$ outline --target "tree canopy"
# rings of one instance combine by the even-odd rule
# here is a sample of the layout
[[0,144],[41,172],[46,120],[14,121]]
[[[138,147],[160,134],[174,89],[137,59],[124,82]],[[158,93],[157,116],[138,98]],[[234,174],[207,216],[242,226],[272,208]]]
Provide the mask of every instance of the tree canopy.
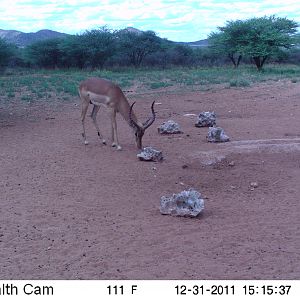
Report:
[[283,49],[290,49],[294,44],[294,35],[297,31],[298,24],[294,21],[286,18],[281,18],[273,16],[266,17],[252,18],[244,21],[240,20],[234,21],[227,21],[226,26],[222,27],[218,27],[218,31],[210,34],[209,39],[212,49],[220,54],[225,52],[235,65],[238,66],[240,60],[244,55],[252,58],[258,70],[261,70],[266,60],[271,57],[278,54]]
[[231,61],[237,68],[243,58],[246,63],[253,62],[260,71],[268,59],[278,62],[286,62],[299,63],[300,46],[292,48],[296,44],[300,43],[300,36],[296,32],[298,25],[295,21],[273,16],[265,17],[243,20],[227,21],[225,25],[209,35],[209,47],[198,44],[174,42],[158,37],[154,31],[143,31],[128,29],[116,31],[104,26],[97,29],[89,30],[77,35],[66,35],[60,38],[50,39],[39,41],[23,48],[17,48],[0,39],[0,67],[11,66],[53,68],[82,68],[94,69],[113,68],[133,66],[137,68],[142,66],[166,68],[168,66],[219,66]]
[[126,30],[120,30],[117,35],[118,48],[122,53],[129,61],[134,67],[139,67],[143,61],[148,55],[161,49],[161,39],[152,31],[138,32],[140,33],[133,32]]
[[49,68],[54,68],[58,66],[59,64],[61,55],[59,47],[60,43],[60,39],[55,38],[57,39],[50,39],[34,43],[28,47],[27,51],[27,55],[28,59],[31,63],[36,64],[42,67]]
[[14,54],[14,48],[11,44],[7,43],[4,39],[0,38],[0,69],[7,65],[7,64],[9,60]]

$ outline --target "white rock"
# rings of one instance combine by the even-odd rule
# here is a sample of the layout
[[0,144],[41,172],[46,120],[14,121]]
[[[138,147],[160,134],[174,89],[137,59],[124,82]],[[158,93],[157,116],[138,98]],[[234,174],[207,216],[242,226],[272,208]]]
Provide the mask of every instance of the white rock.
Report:
[[167,214],[175,216],[185,216],[196,217],[204,208],[204,201],[201,197],[200,193],[193,189],[188,190],[184,190],[178,194],[174,194],[170,197],[162,196],[160,202],[160,210],[161,214]]
[[158,128],[158,132],[161,134],[175,134],[182,133],[182,132],[178,123],[174,122],[173,120],[169,120],[165,122],[159,127]]
[[231,161],[231,163],[230,161],[228,165],[232,167],[235,166],[235,162],[233,161]]
[[198,117],[198,120],[196,124],[194,125],[197,127],[210,127],[215,125],[216,123],[216,116],[215,112],[201,112]]
[[163,157],[162,152],[155,149],[151,147],[145,147],[137,156],[140,160],[145,161],[162,161],[163,159]]
[[250,185],[252,188],[257,188],[258,187],[258,183],[256,182],[251,182]]
[[207,137],[208,142],[225,142],[229,141],[229,137],[225,134],[224,130],[220,127],[209,127],[209,131]]

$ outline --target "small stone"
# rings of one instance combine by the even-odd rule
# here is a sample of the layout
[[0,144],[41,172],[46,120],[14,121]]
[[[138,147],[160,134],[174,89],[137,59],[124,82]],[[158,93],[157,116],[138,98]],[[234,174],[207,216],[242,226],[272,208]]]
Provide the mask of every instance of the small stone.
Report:
[[251,182],[250,185],[252,188],[257,188],[258,187],[258,183],[256,182]]
[[177,134],[182,133],[182,132],[178,123],[177,123],[172,120],[169,120],[165,122],[159,127],[158,128],[158,132],[161,134]]
[[137,156],[140,160],[145,161],[162,161],[163,159],[163,157],[162,152],[155,149],[151,147],[145,147]]
[[224,130],[220,127],[209,127],[209,131],[207,137],[208,142],[225,142],[229,141],[229,137],[225,134]]
[[174,194],[170,197],[162,196],[160,202],[160,210],[161,214],[167,214],[175,216],[185,216],[196,217],[204,208],[204,201],[201,197],[200,193],[193,189],[188,190],[184,190],[178,194]]
[[193,116],[198,116],[196,114],[192,113],[187,113],[182,116],[187,116],[187,117],[191,116],[195,117]]
[[195,127],[211,127],[215,125],[216,123],[216,114],[213,112],[201,112],[198,117],[198,120],[196,124],[195,123]]
[[231,163],[230,161],[228,165],[232,167],[235,166],[235,162],[233,161],[231,161]]

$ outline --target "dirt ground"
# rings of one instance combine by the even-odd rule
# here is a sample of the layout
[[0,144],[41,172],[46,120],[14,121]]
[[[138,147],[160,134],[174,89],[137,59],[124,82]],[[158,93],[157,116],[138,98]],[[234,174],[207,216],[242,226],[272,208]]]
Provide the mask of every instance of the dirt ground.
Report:
[[[99,142],[90,117],[87,122],[87,133],[90,143],[87,147],[82,142],[79,99],[63,104],[9,106],[0,108],[0,279],[300,279],[300,83],[280,81],[244,88],[232,89],[218,88],[207,91],[167,93],[128,94],[129,102],[136,101],[135,110],[142,121],[150,114],[150,103],[156,99],[157,119],[144,136],[144,146],[151,146],[162,151],[165,159],[162,163],[138,161],[132,130],[118,117],[120,143],[124,148],[120,152]],[[160,196],[173,194],[192,187],[199,191],[205,200],[205,209],[197,218],[187,218],[161,215],[159,211]],[[231,139],[229,143],[215,144],[206,142],[207,128],[195,128],[196,116],[187,115],[214,110],[217,115],[217,122]],[[157,133],[157,126],[170,119],[179,122],[184,134],[162,136]],[[110,138],[109,118],[104,108],[98,116],[104,136]],[[251,187],[251,182],[256,182],[258,187]]]

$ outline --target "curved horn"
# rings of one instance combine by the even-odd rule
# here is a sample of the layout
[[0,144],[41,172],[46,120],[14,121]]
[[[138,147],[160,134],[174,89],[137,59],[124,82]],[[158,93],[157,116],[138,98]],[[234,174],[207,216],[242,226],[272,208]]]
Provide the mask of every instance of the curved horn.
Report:
[[139,126],[132,118],[132,113],[133,107],[136,102],[133,102],[131,106],[130,105],[129,117],[130,125],[133,127],[139,128]]
[[152,125],[155,120],[156,116],[154,109],[154,106],[155,102],[154,100],[151,106],[152,116],[144,123],[143,124],[143,129],[145,130]]

